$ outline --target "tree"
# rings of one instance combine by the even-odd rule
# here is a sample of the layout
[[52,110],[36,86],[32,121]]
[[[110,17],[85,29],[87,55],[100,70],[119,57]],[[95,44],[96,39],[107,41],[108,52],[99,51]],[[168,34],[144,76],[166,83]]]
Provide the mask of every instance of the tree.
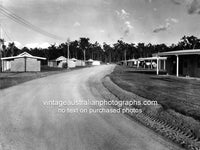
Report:
[[96,41],[94,44],[90,44],[91,46],[91,55],[92,57],[90,58],[97,60],[101,60],[102,59],[103,51],[100,44]]
[[63,55],[63,51],[61,54],[61,50],[59,53],[58,49],[55,44],[52,44],[52,45],[48,47],[49,59],[51,60],[55,59],[60,56]]
[[117,43],[114,44],[114,49],[116,50],[117,54],[116,54],[118,59],[117,60],[117,61],[125,59],[124,60],[126,64],[126,60],[127,48],[127,43],[123,42],[122,40],[118,40]]
[[192,36],[188,36],[186,37],[187,43],[190,49],[195,49],[198,44],[199,46],[200,40],[200,39],[196,38],[198,37]]
[[5,48],[5,54],[3,55],[7,57],[14,56],[18,55],[20,50],[18,50],[20,49],[16,47],[14,42],[12,42],[8,44],[8,47],[5,46],[4,50]]
[[137,46],[138,51],[140,55],[140,57],[145,57],[145,43],[138,43]]
[[78,52],[79,50],[78,46],[79,44],[77,40],[73,41],[70,43],[70,50],[71,58],[76,58],[77,60],[78,56]]
[[184,36],[182,37],[180,42],[178,44],[179,48],[182,49],[195,49],[200,47],[200,39],[199,39],[196,37],[192,35],[193,36]]
[[109,45],[104,42],[103,45],[104,53],[105,57],[104,55],[105,60],[104,58],[105,62],[109,61],[107,62],[111,63],[112,61],[112,56],[113,48]]
[[11,43],[9,43],[8,47],[9,47],[11,51],[11,55],[9,56],[14,56],[14,49],[15,43],[13,42]]
[[86,60],[86,50],[88,50],[89,46],[89,38],[81,37],[83,38],[80,38],[79,42],[79,46],[80,48],[83,52],[84,58],[84,63]]
[[137,58],[136,57],[136,48],[134,43],[132,43],[130,44],[129,45],[130,52],[129,50],[130,54],[128,54],[130,58],[129,59]]

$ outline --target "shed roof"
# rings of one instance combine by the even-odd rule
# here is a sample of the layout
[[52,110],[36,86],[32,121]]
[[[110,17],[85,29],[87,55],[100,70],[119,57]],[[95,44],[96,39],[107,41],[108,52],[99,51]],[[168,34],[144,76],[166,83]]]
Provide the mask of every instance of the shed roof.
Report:
[[42,57],[33,56],[30,54],[26,52],[24,52],[16,56],[8,57],[4,57],[0,59],[3,60],[7,60],[21,58],[31,58],[35,59],[46,60],[46,58]]
[[157,54],[158,56],[162,56],[177,55],[194,55],[198,54],[199,56],[200,52],[200,49],[189,49],[187,50],[180,50],[176,51],[162,52]]

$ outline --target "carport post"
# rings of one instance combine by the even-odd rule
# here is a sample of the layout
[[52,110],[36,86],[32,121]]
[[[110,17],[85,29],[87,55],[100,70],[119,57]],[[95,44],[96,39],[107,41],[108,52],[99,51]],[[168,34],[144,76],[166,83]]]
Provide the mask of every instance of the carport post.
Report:
[[177,67],[176,74],[177,78],[179,75],[179,55],[176,55],[177,59],[177,66],[176,69]]
[[137,68],[139,68],[139,65],[140,63],[138,59],[137,64]]
[[0,60],[1,62],[1,71],[0,72],[4,72],[4,60]]
[[166,60],[164,60],[164,70],[166,70]]
[[158,76],[159,74],[159,60],[157,56],[157,71],[156,72]]

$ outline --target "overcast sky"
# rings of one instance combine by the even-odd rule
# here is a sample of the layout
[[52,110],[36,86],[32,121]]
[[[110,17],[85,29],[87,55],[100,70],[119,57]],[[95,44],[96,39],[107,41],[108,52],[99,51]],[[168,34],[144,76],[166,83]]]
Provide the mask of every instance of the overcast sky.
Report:
[[177,43],[183,35],[194,35],[200,38],[200,0],[2,0],[4,7],[38,27],[48,32],[63,38],[62,40],[53,39],[40,34],[25,27],[3,16],[3,28],[7,32],[3,34],[6,40],[18,41],[20,43],[24,46],[34,46],[43,45],[44,47],[50,43],[58,43],[65,42],[68,37],[72,40],[79,39],[79,37],[89,37],[92,42],[97,41],[101,43],[104,42],[111,44],[115,42],[119,39],[122,39],[127,42],[137,43],[139,42],[150,43],[165,43],[168,45],[172,43]]

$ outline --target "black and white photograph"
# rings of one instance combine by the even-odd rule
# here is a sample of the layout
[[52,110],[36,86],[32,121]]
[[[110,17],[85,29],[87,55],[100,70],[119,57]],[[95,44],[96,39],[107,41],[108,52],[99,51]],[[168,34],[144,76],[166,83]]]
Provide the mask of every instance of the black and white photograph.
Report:
[[0,150],[200,150],[200,0],[0,0]]

